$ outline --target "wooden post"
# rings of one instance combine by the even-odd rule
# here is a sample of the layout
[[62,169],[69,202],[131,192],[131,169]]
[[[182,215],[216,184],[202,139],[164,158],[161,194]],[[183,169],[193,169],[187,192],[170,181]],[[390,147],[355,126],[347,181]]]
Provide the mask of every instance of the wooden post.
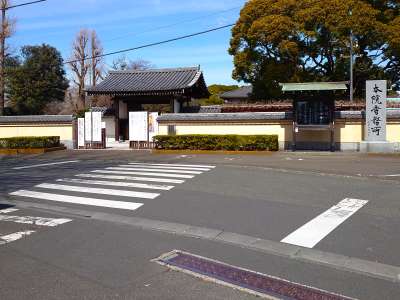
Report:
[[293,122],[293,126],[292,133],[293,137],[292,138],[292,150],[294,153],[297,149],[296,140],[296,122]]
[[331,118],[330,122],[331,130],[330,134],[331,136],[331,152],[335,152],[336,148],[335,141],[335,100],[332,100],[332,102],[330,106],[331,108]]
[[78,120],[76,119],[75,118],[72,122],[73,139],[73,149],[79,149],[78,140]]
[[297,102],[295,99],[293,102],[293,117],[292,134],[292,151],[296,151],[297,145],[296,135],[297,119]]
[[120,129],[119,118],[119,101],[121,101],[117,98],[114,98],[114,102],[113,104],[115,112],[115,141],[118,142],[119,140],[119,133]]
[[335,147],[336,149],[335,144],[335,123],[336,122],[332,121],[330,127],[331,125],[330,136],[331,134],[330,140],[331,138],[331,152],[335,152]]

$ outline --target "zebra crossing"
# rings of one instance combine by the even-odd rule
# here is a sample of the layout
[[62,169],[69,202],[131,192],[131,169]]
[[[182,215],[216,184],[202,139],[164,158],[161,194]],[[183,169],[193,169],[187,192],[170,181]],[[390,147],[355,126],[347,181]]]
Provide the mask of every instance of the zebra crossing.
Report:
[[128,210],[132,211],[136,210],[144,205],[144,200],[153,200],[160,196],[162,192],[167,192],[173,189],[177,185],[185,183],[186,181],[206,172],[212,171],[216,167],[209,165],[162,164],[156,164],[136,162],[92,170],[90,172],[74,175],[74,178],[63,178],[55,179],[55,182],[46,182],[36,185],[33,189],[27,190],[20,190],[10,193],[10,196],[34,199],[38,201],[48,201],[86,206],[91,206],[107,208]]
[[20,209],[10,208],[5,209],[0,209],[0,222],[9,222],[20,225],[27,225],[34,226],[35,230],[30,229],[26,230],[18,231],[4,235],[0,235],[0,246],[16,241],[31,235],[37,232],[36,228],[45,227],[56,227],[68,223],[72,221],[72,219],[62,218],[49,218],[32,216],[28,216],[10,215],[12,213],[18,213]]

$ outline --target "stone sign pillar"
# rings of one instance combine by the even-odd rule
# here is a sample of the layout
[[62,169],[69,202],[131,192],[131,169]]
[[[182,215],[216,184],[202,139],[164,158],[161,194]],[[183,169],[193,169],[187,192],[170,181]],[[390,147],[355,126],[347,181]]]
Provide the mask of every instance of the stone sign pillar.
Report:
[[387,109],[387,80],[377,80],[375,81],[367,81],[366,84],[366,141],[371,142],[386,142],[386,131]]
[[373,80],[366,82],[366,114],[365,133],[365,141],[361,143],[360,150],[362,152],[390,153],[395,151],[395,144],[387,141],[386,131],[387,117],[387,80]]

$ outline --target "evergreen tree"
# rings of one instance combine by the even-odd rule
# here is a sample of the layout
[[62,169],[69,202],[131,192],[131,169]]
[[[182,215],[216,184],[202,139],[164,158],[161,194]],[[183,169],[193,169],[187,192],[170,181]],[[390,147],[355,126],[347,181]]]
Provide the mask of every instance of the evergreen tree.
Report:
[[392,0],[252,0],[247,2],[241,12],[240,17],[232,31],[230,54],[234,56],[234,66],[233,77],[238,80],[254,84],[254,94],[260,98],[279,97],[281,93],[278,82],[323,81],[340,81],[349,80],[349,62],[350,36],[352,32],[356,57],[355,72],[355,90],[357,95],[362,97],[366,79],[388,79],[400,86],[400,2]]
[[68,87],[68,81],[65,76],[66,74],[63,65],[63,60],[59,51],[53,47],[44,44],[40,46],[23,46],[21,53],[20,64],[8,70],[9,74],[8,81],[8,95],[11,101],[13,109],[16,113],[25,115],[30,114],[36,115],[42,113],[46,105],[51,102],[64,100],[65,92]]

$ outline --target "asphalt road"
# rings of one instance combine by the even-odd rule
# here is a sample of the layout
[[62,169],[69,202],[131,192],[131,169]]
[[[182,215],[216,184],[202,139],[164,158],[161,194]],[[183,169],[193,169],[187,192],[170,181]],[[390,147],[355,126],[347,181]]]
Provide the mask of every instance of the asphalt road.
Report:
[[[153,155],[147,152],[82,151],[78,152],[63,151],[39,156],[0,157],[0,209],[15,209],[13,212],[0,213],[0,299],[253,299],[250,294],[170,270],[151,261],[162,254],[178,249],[243,268],[358,299],[397,299],[400,292],[400,259],[397,253],[399,248],[400,208],[399,200],[400,157],[350,154],[306,153],[280,153],[268,155],[203,155],[185,154]],[[312,234],[321,235],[315,246],[306,248],[295,244],[279,242],[312,220],[321,221],[320,215],[331,211],[328,220],[339,223],[323,234],[326,226],[310,225]],[[365,206],[345,208],[354,210],[351,215],[335,206],[346,198],[365,200]],[[30,232],[25,236],[2,245],[1,238],[18,232]],[[97,205],[69,203],[71,199],[85,201],[89,198]],[[141,205],[134,210],[114,206],[129,205],[133,203]],[[168,182],[153,182],[145,180],[156,177]],[[143,185],[158,185],[155,190]],[[142,175],[146,171],[158,175]],[[136,166],[128,163],[151,164]]]

